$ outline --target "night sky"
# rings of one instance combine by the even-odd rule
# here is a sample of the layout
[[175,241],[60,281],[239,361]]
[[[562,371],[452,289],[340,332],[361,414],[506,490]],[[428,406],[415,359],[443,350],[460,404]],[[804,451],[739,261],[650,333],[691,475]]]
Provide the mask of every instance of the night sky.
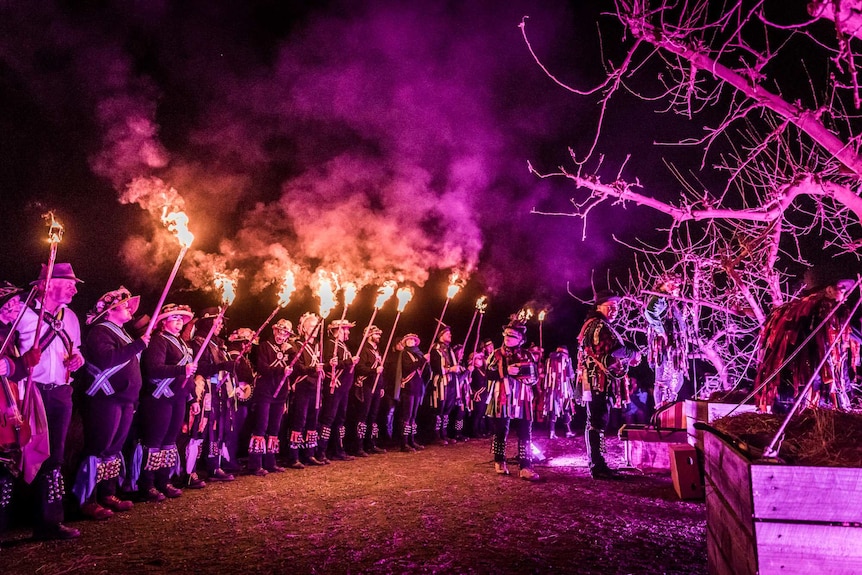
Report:
[[[601,10],[555,0],[443,2],[233,2],[148,0],[132,2],[0,2],[0,192],[6,230],[0,265],[3,277],[22,286],[32,280],[49,253],[41,214],[51,208],[66,228],[58,259],[71,262],[85,283],[72,307],[83,314],[99,295],[122,284],[143,296],[142,311],[154,305],[180,247],[142,203],[126,203],[131,183],[150,200],[173,187],[196,236],[170,299],[199,306],[216,304],[219,298],[207,292],[213,268],[239,269],[243,277],[228,327],[255,326],[276,306],[275,283],[289,264],[302,271],[297,294],[283,315],[293,320],[316,305],[307,286],[308,274],[321,267],[370,286],[392,279],[420,287],[400,326],[429,337],[443,304],[448,275],[455,269],[470,280],[452,302],[445,322],[455,324],[455,342],[462,338],[479,294],[488,294],[491,302],[482,335],[497,335],[506,316],[527,304],[552,308],[545,325],[546,344],[572,343],[585,308],[565,292],[589,299],[591,277],[624,270],[632,256],[611,237],[633,238],[667,222],[643,208],[607,208],[594,213],[584,242],[578,220],[531,215],[531,208],[564,211],[573,192],[565,180],[538,179],[527,171],[528,161],[543,172],[570,161],[567,147],[585,152],[597,123],[595,99],[575,97],[550,81],[532,59],[517,27],[528,14],[528,35],[542,59],[565,81],[587,88],[602,78],[596,21]],[[627,153],[637,152],[625,169],[661,194],[674,194],[675,183],[648,144],[686,126],[623,96],[608,117],[602,147],[611,176]],[[348,316],[364,324],[371,312],[372,287],[362,292]],[[384,330],[392,323],[393,303],[378,316]],[[619,36],[605,38],[610,53]],[[528,338],[539,338],[534,323]]]

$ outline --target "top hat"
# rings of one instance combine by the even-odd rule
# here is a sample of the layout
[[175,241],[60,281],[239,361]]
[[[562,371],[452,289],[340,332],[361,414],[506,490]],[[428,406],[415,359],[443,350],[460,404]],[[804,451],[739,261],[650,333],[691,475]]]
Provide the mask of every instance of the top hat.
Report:
[[101,319],[111,310],[124,303],[128,303],[128,307],[132,316],[136,313],[140,303],[140,296],[132,296],[130,292],[126,288],[121,286],[120,288],[106,293],[99,298],[92,309],[87,313],[86,324],[90,325]]
[[620,295],[612,290],[608,289],[596,292],[595,297],[595,305],[599,306],[610,301],[619,301],[622,299]]
[[[219,316],[221,309],[218,307],[207,307],[202,310],[200,315],[199,320],[213,319]],[[224,321],[229,318],[223,316]]]
[[526,332],[526,325],[522,323],[518,322],[512,322],[503,327],[503,336],[514,336],[519,338],[522,340],[524,339]]
[[[83,283],[83,281],[76,277],[70,263],[61,262],[54,264],[51,276],[52,279],[64,279],[73,280],[78,283]],[[42,264],[39,276],[35,281],[31,282],[31,286],[47,279],[48,267],[46,264]]]

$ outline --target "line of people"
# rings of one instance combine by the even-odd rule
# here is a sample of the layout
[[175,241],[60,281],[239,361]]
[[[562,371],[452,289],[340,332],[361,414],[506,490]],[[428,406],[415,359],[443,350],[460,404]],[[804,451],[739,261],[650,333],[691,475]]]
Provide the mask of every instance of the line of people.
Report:
[[[66,490],[62,467],[73,406],[73,381],[84,427],[84,445],[71,490],[84,516],[101,521],[133,507],[135,502],[155,502],[182,496],[182,487],[202,489],[208,481],[232,481],[239,470],[258,476],[387,452],[380,444],[381,424],[403,453],[423,450],[418,438],[423,415],[428,413],[427,437],[441,446],[475,437],[491,437],[495,473],[508,476],[506,451],[510,426],[518,438],[518,477],[533,482],[540,478],[533,469],[532,424],[537,417],[555,418],[571,414],[576,394],[572,364],[561,351],[544,366],[540,350],[524,348],[526,325],[513,321],[502,330],[503,344],[496,348],[490,339],[464,361],[463,346],[453,346],[451,328],[442,324],[430,353],[422,353],[419,336],[411,332],[399,338],[384,366],[380,329],[373,324],[364,330],[360,350],[350,347],[352,322],[341,319],[324,324],[319,316],[306,312],[296,325],[283,318],[272,324],[271,335],[258,343],[252,330],[243,327],[222,338],[223,320],[218,308],[204,309],[196,316],[188,306],[170,303],[158,311],[152,334],[132,328],[141,299],[122,287],[102,295],[87,315],[85,331],[69,306],[80,282],[69,263],[57,263],[49,283],[45,266],[26,305],[25,290],[7,284],[0,291],[0,321],[12,344],[0,360],[0,376],[19,407],[29,398],[38,406],[23,411],[34,413],[33,440],[3,447],[10,456],[0,468],[0,521],[6,521],[16,472],[31,467],[40,506],[33,529],[37,539],[72,539],[80,532],[64,524],[63,503]],[[246,469],[237,465],[243,429],[249,436]],[[37,438],[45,439],[40,460]],[[544,372],[549,374],[546,385],[539,384]]]

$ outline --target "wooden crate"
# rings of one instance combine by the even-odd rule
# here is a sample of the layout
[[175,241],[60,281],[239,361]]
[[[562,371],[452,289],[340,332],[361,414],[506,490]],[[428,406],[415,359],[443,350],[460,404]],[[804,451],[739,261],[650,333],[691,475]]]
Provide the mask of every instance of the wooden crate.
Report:
[[717,419],[728,415],[732,410],[734,415],[743,413],[756,411],[756,406],[748,404],[740,405],[733,403],[726,403],[697,400],[685,400],[684,412],[685,410],[686,427],[688,434],[688,443],[693,446],[702,451],[703,449],[703,431],[695,430],[694,424],[698,422],[711,423]]
[[707,548],[710,575],[799,574],[847,575],[862,573],[862,469],[796,466],[751,462],[733,446],[708,431],[704,436],[705,483],[707,514]]
[[648,473],[670,473],[671,467],[668,446],[674,444],[686,444],[686,433],[681,430],[658,430],[653,427],[645,425],[630,425],[626,424],[619,429],[619,439],[624,442],[624,449],[628,465]]

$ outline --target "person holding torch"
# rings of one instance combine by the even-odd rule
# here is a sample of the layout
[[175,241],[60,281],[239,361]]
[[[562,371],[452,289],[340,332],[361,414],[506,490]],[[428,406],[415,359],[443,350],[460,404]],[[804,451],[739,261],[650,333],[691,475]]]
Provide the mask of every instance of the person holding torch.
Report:
[[314,313],[307,313],[300,317],[298,324],[299,337],[293,341],[296,356],[291,362],[293,369],[290,386],[293,392],[293,398],[289,415],[290,431],[288,467],[294,469],[302,469],[307,465],[325,465],[329,461],[317,459],[314,454],[318,441],[317,423],[318,415],[317,393],[324,375],[324,366],[320,361],[320,351],[317,334],[320,327],[321,318]]

